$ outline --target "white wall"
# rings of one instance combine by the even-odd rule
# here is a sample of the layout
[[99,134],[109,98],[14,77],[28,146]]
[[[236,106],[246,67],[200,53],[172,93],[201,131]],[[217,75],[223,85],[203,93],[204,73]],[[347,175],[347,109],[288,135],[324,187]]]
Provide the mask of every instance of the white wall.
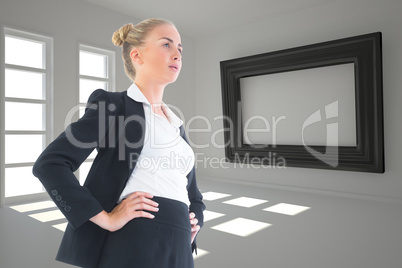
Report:
[[[55,138],[64,128],[64,121],[66,113],[77,103],[78,97],[78,44],[82,43],[102,48],[116,51],[116,91],[122,91],[127,89],[131,82],[125,74],[121,57],[121,49],[114,46],[111,40],[113,32],[125,24],[131,22],[135,24],[140,21],[139,19],[118,13],[81,0],[2,0],[0,4],[0,25],[54,37],[54,114]],[[195,56],[193,39],[182,35],[182,42],[186,50],[183,56],[183,68],[180,76],[176,83],[168,86],[165,91],[164,100],[167,104],[172,104],[181,108],[186,117],[195,113],[195,94],[193,89],[195,82]],[[173,20],[175,18],[166,18]]]
[[[341,195],[349,195],[398,202],[402,200],[402,167],[400,163],[402,147],[400,140],[402,129],[399,118],[402,113],[402,108],[399,104],[402,98],[401,84],[402,56],[402,36],[400,31],[402,2],[398,0],[339,0],[327,5],[323,5],[278,17],[242,26],[197,40],[197,69],[196,86],[197,108],[196,114],[207,117],[211,123],[211,132],[196,132],[196,144],[208,144],[209,148],[197,149],[199,160],[210,157],[204,163],[198,162],[197,169],[199,179],[205,178],[228,179],[232,181],[255,183],[264,186]],[[383,35],[383,60],[385,139],[385,174],[379,174],[299,168],[269,169],[246,167],[240,168],[232,163],[223,163],[221,168],[213,168],[220,165],[209,160],[213,157],[224,158],[224,149],[213,147],[210,134],[223,129],[222,120],[214,120],[213,118],[222,114],[222,106],[220,72],[220,61],[332,40],[369,33],[381,31]],[[216,142],[220,145],[224,144],[222,132],[216,136]],[[197,128],[206,128],[206,124],[198,120]]]

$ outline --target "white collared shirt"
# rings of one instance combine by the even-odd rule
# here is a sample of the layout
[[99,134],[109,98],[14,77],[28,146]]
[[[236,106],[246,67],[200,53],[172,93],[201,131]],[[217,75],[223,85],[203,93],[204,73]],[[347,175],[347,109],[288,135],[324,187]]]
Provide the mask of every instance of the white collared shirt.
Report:
[[130,194],[136,191],[141,191],[150,193],[153,195],[172,199],[180,201],[189,205],[187,186],[188,181],[186,176],[193,169],[195,158],[193,150],[181,136],[179,127],[183,124],[182,120],[176,116],[166,104],[162,102],[161,107],[168,120],[162,116],[154,113],[150,104],[137,85],[134,82],[127,91],[127,95],[134,100],[143,103],[146,124],[145,131],[144,145],[135,167],[119,199],[119,202]]

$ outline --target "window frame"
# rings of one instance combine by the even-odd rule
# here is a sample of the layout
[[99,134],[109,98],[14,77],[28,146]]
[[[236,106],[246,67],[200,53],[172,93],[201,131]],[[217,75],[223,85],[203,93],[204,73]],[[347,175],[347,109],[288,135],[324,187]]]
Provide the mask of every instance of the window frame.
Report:
[[[111,92],[115,92],[116,84],[116,54],[114,50],[102,48],[98,46],[90,45],[85,43],[79,42],[77,46],[78,46],[77,61],[77,86],[78,92],[76,102],[81,107],[85,107],[87,103],[80,102],[80,80],[83,79],[101,82],[107,82],[108,86],[107,91]],[[80,73],[80,52],[83,51],[93,53],[107,56],[108,60],[107,63],[107,77],[103,78],[94,76],[82,75]],[[81,180],[80,173],[81,167],[74,173],[81,184],[85,180]],[[82,164],[87,163],[92,163],[95,159],[89,156]]]
[[[5,136],[8,134],[20,134],[27,135],[31,134],[38,135],[44,135],[43,149],[52,141],[53,137],[53,75],[53,37],[46,35],[24,30],[14,28],[1,25],[1,40],[0,45],[1,55],[0,78],[1,82],[0,87],[0,96],[2,100],[0,103],[0,111],[3,116],[0,121],[0,129],[2,134],[0,140],[1,149],[0,160],[0,207],[10,204],[14,204],[22,202],[30,202],[44,199],[48,196],[46,192],[22,195],[19,196],[5,197],[5,172],[6,168],[28,167],[33,166],[34,162],[30,162],[5,164]],[[33,131],[31,130],[21,130],[15,131],[5,130],[5,106],[6,102],[14,102],[39,104],[43,104],[45,109],[44,116],[44,122],[45,126],[44,130]],[[26,71],[45,74],[44,86],[44,100],[40,100],[24,98],[5,97],[5,75],[6,69],[10,69],[20,71]],[[5,63],[5,44],[6,36],[10,36],[31,41],[36,41],[45,44],[43,49],[44,65],[44,69],[23,66]]]

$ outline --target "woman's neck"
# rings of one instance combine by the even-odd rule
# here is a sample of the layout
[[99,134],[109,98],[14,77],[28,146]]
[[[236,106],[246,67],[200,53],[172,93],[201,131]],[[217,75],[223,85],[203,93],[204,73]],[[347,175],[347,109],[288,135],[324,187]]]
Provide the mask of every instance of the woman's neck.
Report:
[[146,82],[135,80],[134,82],[146,98],[151,105],[152,108],[155,114],[156,113],[162,115],[164,114],[161,108],[162,104],[162,101],[165,85],[156,84],[151,82],[146,83]]
[[149,83],[145,83],[142,81],[136,81],[138,80],[134,81],[134,82],[141,91],[151,105],[160,106],[162,102],[165,85],[163,85],[147,82]]

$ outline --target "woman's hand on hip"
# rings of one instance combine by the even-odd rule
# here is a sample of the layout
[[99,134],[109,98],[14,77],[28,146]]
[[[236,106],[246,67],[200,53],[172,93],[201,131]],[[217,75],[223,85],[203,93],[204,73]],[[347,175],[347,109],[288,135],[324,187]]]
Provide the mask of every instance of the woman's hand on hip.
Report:
[[96,224],[103,228],[112,232],[116,231],[120,229],[130,221],[135,218],[142,217],[152,219],[156,216],[148,212],[158,212],[158,204],[150,199],[154,197],[151,194],[143,192],[135,192],[131,194],[113,209],[110,213],[102,212],[90,219],[92,221]]
[[189,215],[190,219],[191,229],[191,242],[192,244],[196,236],[200,229],[200,226],[198,224],[198,219],[194,216],[196,216],[195,213],[191,212]]

